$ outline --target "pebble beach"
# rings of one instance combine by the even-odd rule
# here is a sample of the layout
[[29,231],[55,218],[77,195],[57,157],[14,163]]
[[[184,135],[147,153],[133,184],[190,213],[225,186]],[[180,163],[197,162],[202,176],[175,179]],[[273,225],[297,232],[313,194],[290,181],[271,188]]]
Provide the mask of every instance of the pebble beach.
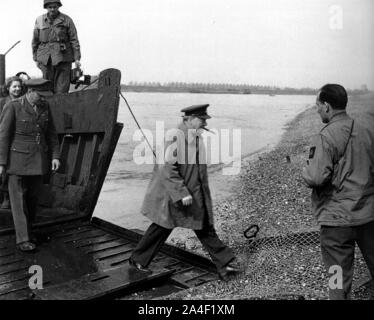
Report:
[[[233,191],[225,198],[215,202],[215,224],[219,237],[234,250],[245,269],[243,273],[227,283],[216,281],[194,288],[170,295],[168,299],[327,299],[325,271],[321,263],[318,239],[318,229],[311,210],[310,196],[311,190],[305,186],[301,178],[301,171],[307,158],[311,139],[323,126],[317,113],[315,107],[311,107],[289,122],[286,130],[277,146],[270,151],[258,154],[243,161],[241,175],[228,182]],[[374,94],[351,97],[347,112],[354,118],[365,122],[371,127],[374,123]],[[355,264],[354,299],[370,299],[374,297],[372,288],[362,286],[368,279],[368,271],[358,251]],[[169,243],[206,256],[206,252],[192,233],[185,232],[183,237],[170,238]],[[243,231],[253,223],[261,227],[256,239],[272,239],[273,243],[265,240],[261,248],[254,246],[243,236]],[[298,234],[299,240],[295,239],[283,245],[279,243],[279,239],[289,239],[290,234]]]

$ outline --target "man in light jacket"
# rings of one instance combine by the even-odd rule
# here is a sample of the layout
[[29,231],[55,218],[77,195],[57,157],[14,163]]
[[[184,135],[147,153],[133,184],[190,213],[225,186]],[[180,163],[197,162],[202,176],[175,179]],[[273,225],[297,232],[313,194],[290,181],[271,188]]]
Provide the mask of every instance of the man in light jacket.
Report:
[[312,204],[314,213],[321,228],[320,233],[322,255],[324,263],[330,275],[329,288],[329,299],[349,299],[352,284],[355,244],[357,243],[369,268],[372,277],[374,278],[374,139],[373,126],[365,127],[356,120],[351,119],[346,112],[346,107],[348,100],[346,91],[342,86],[335,84],[328,84],[321,88],[316,100],[317,110],[321,118],[322,122],[326,124],[314,141],[310,149],[309,158],[303,172],[303,177],[308,186],[312,188]]
[[213,214],[211,196],[209,188],[204,146],[201,135],[201,129],[205,128],[207,119],[211,118],[206,112],[208,105],[198,105],[183,109],[184,114],[183,121],[179,126],[174,141],[177,148],[166,148],[166,150],[175,150],[166,154],[165,164],[156,164],[145,197],[141,212],[153,222],[136,247],[130,259],[130,265],[142,271],[148,271],[147,267],[175,227],[181,227],[193,229],[212,259],[217,268],[219,277],[223,280],[228,280],[230,275],[240,272],[241,268],[236,260],[232,250],[221,242],[216,233],[213,223]]
[[43,74],[43,78],[52,82],[52,88],[54,93],[65,93],[69,92],[70,84],[70,77],[72,62],[75,62],[76,67],[80,67],[81,51],[76,28],[72,19],[68,16],[60,12],[59,9],[62,5],[61,1],[57,0],[44,0],[44,7],[48,13],[39,16],[36,20],[33,32],[32,47],[33,59],[41,70]]

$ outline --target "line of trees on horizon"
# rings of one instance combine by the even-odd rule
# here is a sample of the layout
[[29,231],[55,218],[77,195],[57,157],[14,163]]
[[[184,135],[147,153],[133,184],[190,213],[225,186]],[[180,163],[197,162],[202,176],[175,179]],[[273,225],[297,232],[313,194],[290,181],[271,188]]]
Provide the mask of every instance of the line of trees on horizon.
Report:
[[[306,94],[315,95],[318,91],[318,89],[309,87],[301,88],[282,87],[263,85],[240,84],[222,83],[198,83],[176,82],[168,82],[164,83],[156,82],[143,82],[131,81],[127,84],[122,84],[122,90],[126,91],[155,92],[179,92],[202,93],[227,93],[250,94],[268,94],[272,95],[281,94]],[[369,91],[366,85],[362,85],[360,89],[347,89],[349,94],[361,94],[368,93]]]

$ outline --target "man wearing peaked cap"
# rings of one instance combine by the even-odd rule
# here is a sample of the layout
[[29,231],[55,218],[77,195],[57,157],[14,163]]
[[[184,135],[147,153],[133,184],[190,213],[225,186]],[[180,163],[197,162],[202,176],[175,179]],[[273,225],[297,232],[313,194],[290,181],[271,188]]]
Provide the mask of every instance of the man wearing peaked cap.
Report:
[[207,109],[209,106],[209,104],[204,104],[200,105],[195,105],[182,109],[181,112],[185,113],[185,116],[194,116],[203,119],[208,119],[212,118],[207,114]]
[[36,79],[30,79],[25,81],[25,84],[28,89],[31,89],[35,91],[40,95],[46,97],[51,96],[53,95],[52,88],[52,84],[50,80],[42,79],[43,78],[40,78]]
[[[181,110],[184,114],[182,123],[179,125],[174,142],[178,145],[177,151],[177,161],[168,161],[166,155],[166,163],[156,164],[142,206],[141,212],[153,222],[148,229],[134,250],[129,261],[130,265],[141,271],[149,271],[148,266],[175,227],[180,227],[192,229],[210,255],[217,269],[219,277],[223,280],[228,280],[230,276],[242,270],[231,249],[224,244],[218,237],[214,228],[212,203],[210,190],[208,182],[207,166],[206,162],[200,159],[205,159],[205,151],[200,129],[206,129],[206,120],[211,118],[207,113],[208,104],[189,107]],[[179,152],[182,148],[186,152]]]
[[[51,82],[43,79],[32,79],[25,82],[28,88],[26,95],[6,104],[0,117],[0,175],[4,174],[6,170],[9,175],[8,188],[16,234],[16,241],[18,249],[22,251],[34,251],[36,246],[31,240],[30,230],[31,224],[36,214],[38,194],[43,183],[43,175],[47,173],[49,169],[56,170],[60,167],[59,156],[59,143],[49,108],[49,104],[44,98],[53,94],[50,90]],[[50,167],[48,152],[53,160]]]

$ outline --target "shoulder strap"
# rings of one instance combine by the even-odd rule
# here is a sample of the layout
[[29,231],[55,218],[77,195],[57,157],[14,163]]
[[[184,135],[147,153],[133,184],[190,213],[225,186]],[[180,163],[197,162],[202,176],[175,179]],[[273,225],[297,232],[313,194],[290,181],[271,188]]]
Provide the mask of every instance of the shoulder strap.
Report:
[[350,130],[349,136],[346,143],[342,156],[342,158],[345,154],[350,140],[352,135],[354,125],[354,121],[352,118],[352,122]]

